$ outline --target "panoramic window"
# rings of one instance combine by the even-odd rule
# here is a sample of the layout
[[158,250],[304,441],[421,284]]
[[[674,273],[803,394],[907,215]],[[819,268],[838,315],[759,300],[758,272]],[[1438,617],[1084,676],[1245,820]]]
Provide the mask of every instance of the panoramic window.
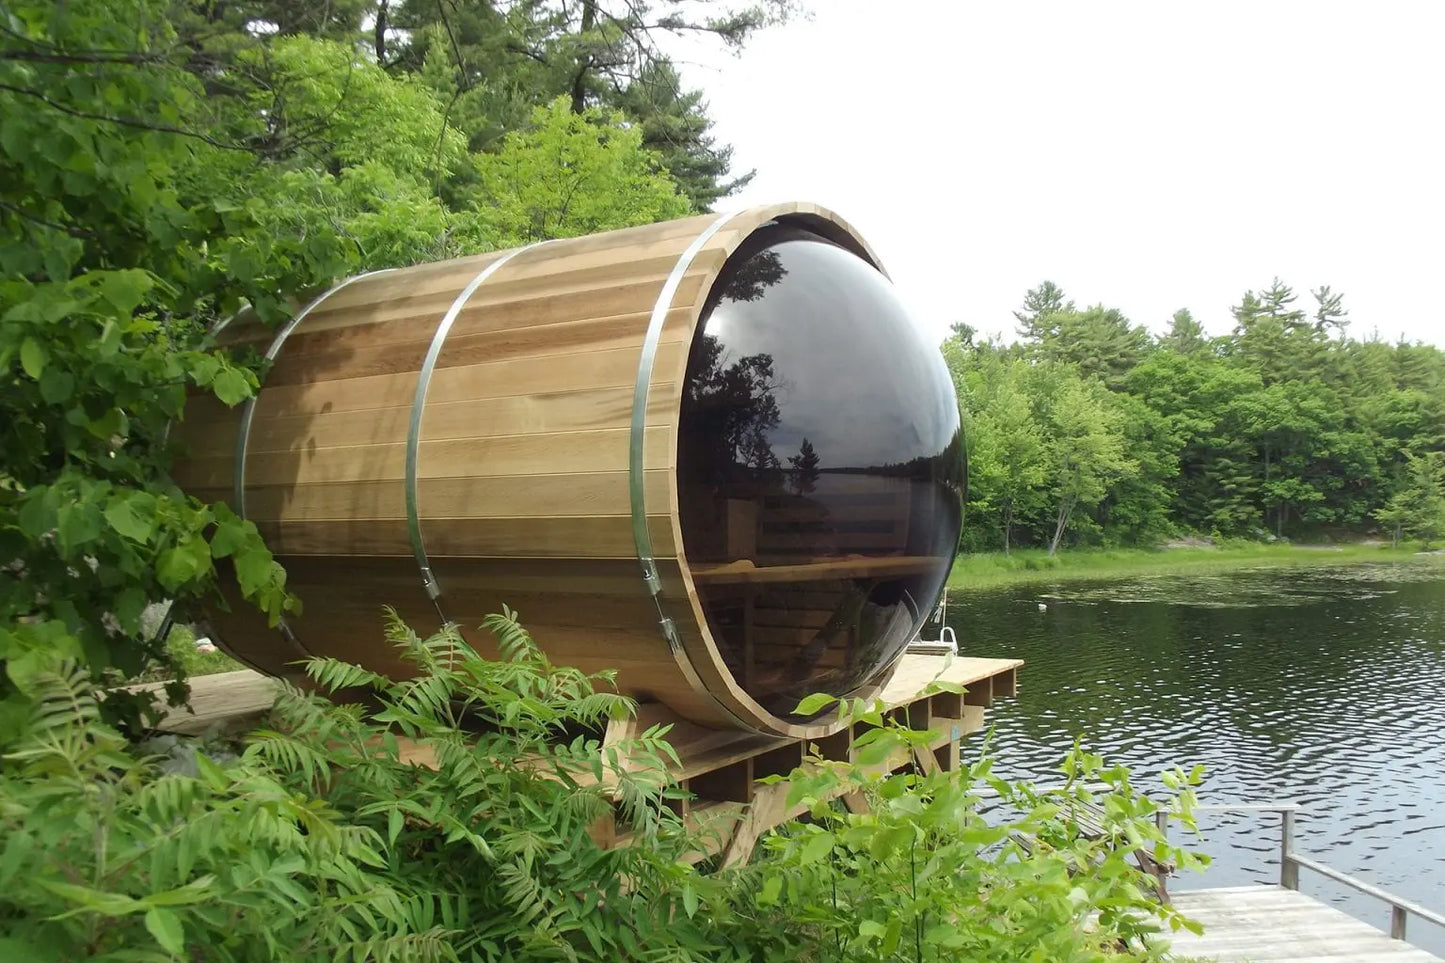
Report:
[[739,685],[770,712],[788,718],[802,696],[819,691],[842,695],[857,689],[897,658],[934,605],[955,553],[960,526],[964,465],[959,416],[952,385],[936,348],[908,316],[890,282],[867,261],[838,245],[795,227],[771,226],[757,233],[730,259],[708,299],[690,355],[680,417],[678,484],[684,548],[714,640]]

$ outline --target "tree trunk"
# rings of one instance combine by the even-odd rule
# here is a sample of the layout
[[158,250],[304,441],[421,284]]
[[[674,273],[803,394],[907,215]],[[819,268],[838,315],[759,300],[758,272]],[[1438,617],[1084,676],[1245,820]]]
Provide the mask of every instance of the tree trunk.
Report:
[[[591,54],[584,56],[578,64],[571,87],[571,109],[574,114],[582,114],[586,107],[586,79],[592,65]],[[580,27],[580,34],[586,34],[596,26],[597,12],[597,0],[583,0]]]
[[1061,503],[1056,526],[1056,530],[1052,539],[1048,554],[1050,558],[1055,556],[1073,509],[1075,499],[1067,496]]
[[1007,500],[1004,506],[1004,552],[1006,556],[1010,555],[1011,541],[1012,507],[1011,500]]
[[388,25],[388,8],[389,0],[378,0],[374,30],[374,50],[377,62],[381,66],[385,67],[386,47],[386,32]]

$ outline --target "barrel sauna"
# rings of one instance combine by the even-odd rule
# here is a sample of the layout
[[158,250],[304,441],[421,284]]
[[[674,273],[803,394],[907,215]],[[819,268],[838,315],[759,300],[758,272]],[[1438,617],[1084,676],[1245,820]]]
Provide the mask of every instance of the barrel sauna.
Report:
[[239,601],[211,617],[221,645],[254,668],[284,677],[307,655],[336,656],[383,672],[406,672],[381,633],[380,607],[389,603],[420,633],[451,620],[485,653],[482,616],[509,604],[554,663],[617,671],[620,689],[705,725],[810,739],[833,731],[832,716],[802,717],[792,711],[808,693],[865,694],[882,682],[935,604],[956,551],[965,471],[957,403],[942,357],[908,316],[872,251],[840,217],[811,205],[785,204],[687,219],[360,276],[331,287],[278,332],[242,317],[222,332],[226,344],[263,351],[275,360],[255,401],[233,409],[198,398],[180,433],[188,452],[176,479],[198,497],[226,502],[259,525],[304,607],[277,632]]

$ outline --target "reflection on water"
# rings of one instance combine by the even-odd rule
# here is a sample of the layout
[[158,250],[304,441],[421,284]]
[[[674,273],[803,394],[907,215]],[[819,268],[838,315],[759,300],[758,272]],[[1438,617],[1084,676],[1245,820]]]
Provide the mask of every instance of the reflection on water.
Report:
[[[1297,849],[1437,911],[1445,910],[1445,566],[1404,564],[1187,577],[1173,576],[954,595],[949,616],[966,654],[1025,658],[1018,698],[997,703],[991,715],[1001,775],[1054,782],[1050,771],[1078,733],[1093,750],[1133,768],[1139,785],[1157,787],[1160,769],[1203,762],[1210,772],[1199,794],[1202,802],[1298,801],[1307,809],[1297,820]],[[1179,889],[1277,880],[1278,817],[1205,816],[1198,846],[1217,860],[1204,879],[1177,879]],[[1302,872],[1305,892],[1334,900],[1360,919],[1387,926],[1388,908]],[[1445,950],[1445,935],[1413,920],[1410,939],[1437,952]]]

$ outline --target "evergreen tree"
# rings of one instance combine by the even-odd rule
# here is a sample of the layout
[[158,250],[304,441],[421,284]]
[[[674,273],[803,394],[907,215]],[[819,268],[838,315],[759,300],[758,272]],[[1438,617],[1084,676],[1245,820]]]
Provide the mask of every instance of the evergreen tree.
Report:
[[1181,354],[1194,354],[1207,350],[1209,345],[1201,324],[1195,319],[1187,308],[1181,308],[1173,314],[1168,333],[1159,339],[1159,346],[1163,349]]
[[820,459],[810,441],[805,437],[801,442],[799,454],[788,459],[792,475],[792,483],[796,494],[803,495],[813,492],[820,474],[819,469]]
[[1055,316],[1061,312],[1074,310],[1074,303],[1066,299],[1062,290],[1051,281],[1046,281],[1026,293],[1022,307],[1014,312],[1019,339],[1030,342],[1040,342],[1055,330],[1054,323]]

